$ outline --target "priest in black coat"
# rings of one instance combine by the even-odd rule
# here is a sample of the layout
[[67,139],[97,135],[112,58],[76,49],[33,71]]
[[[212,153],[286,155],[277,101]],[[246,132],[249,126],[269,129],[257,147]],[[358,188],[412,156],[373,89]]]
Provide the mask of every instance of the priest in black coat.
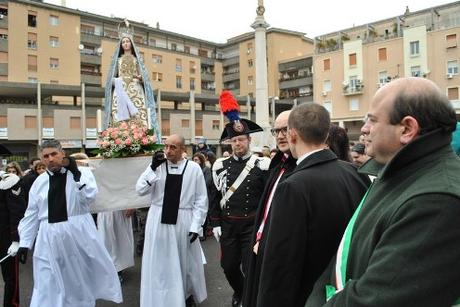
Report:
[[275,121],[273,129],[271,129],[272,134],[275,138],[278,151],[271,161],[269,169],[270,169],[269,177],[260,201],[256,215],[254,227],[254,231],[251,238],[251,251],[249,257],[249,263],[245,281],[245,292],[243,302],[243,306],[256,306],[258,289],[259,283],[260,271],[264,257],[264,251],[266,240],[266,231],[269,227],[270,210],[273,193],[276,189],[277,185],[283,181],[289,173],[293,171],[296,166],[296,160],[292,157],[287,139],[287,127],[290,111],[284,111],[278,115]]
[[326,147],[325,143],[330,125],[330,117],[326,109],[318,104],[308,103],[295,107],[289,116],[287,136],[292,155],[297,159],[297,166],[277,187],[272,201],[269,228],[264,230],[265,243],[263,260],[262,262],[256,304],[246,306],[270,307],[278,306],[303,307],[314,284],[336,251],[346,226],[367,188],[367,184],[357,173],[355,168],[349,163],[338,160],[336,155]]

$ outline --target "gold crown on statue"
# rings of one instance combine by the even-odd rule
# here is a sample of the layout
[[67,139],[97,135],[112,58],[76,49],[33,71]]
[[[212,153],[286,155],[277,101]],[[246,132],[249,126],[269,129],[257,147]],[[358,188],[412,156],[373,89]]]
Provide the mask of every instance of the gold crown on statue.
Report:
[[129,22],[125,17],[124,22],[123,22],[118,25],[118,35],[120,39],[126,37],[130,38],[131,41],[133,41],[134,32],[134,28],[130,26],[130,24]]

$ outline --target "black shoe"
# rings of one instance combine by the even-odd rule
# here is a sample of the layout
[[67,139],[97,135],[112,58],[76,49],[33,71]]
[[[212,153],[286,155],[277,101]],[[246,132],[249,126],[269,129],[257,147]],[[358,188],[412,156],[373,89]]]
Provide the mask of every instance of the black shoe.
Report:
[[186,301],[186,303],[185,301],[186,307],[195,307],[197,306],[193,298],[193,296],[189,296]]
[[234,307],[240,307],[241,305],[241,296],[236,294],[233,294],[232,298],[232,302],[231,306]]

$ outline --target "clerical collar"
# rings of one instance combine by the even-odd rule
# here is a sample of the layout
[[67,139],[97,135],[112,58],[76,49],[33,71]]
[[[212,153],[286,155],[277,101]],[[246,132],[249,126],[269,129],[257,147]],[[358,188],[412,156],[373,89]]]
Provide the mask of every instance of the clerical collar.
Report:
[[63,174],[67,171],[66,168],[62,167],[56,172],[53,172],[48,169],[45,170],[49,173],[48,174],[52,176],[53,175],[56,173],[60,173]]
[[233,155],[234,160],[239,161],[243,161],[249,158],[252,154],[249,150],[249,152],[247,154],[242,157],[239,157],[235,155]]
[[182,159],[180,160],[175,164],[168,160],[167,162],[167,166],[168,165],[170,169],[177,169],[181,166],[179,165],[182,165],[185,160],[186,159]]
[[309,156],[313,154],[322,150],[324,150],[324,148],[322,148],[320,149],[314,150],[306,153],[297,159],[296,164],[298,165]]

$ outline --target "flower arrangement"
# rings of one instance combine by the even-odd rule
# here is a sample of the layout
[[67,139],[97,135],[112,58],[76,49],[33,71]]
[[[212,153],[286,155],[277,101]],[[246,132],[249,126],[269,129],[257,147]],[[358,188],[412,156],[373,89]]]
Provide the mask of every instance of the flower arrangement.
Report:
[[100,133],[99,134],[97,142],[98,149],[94,150],[93,153],[102,155],[105,158],[113,158],[135,156],[141,154],[148,154],[156,150],[163,148],[163,144],[156,144],[157,140],[153,129],[148,129],[133,122],[128,122],[120,121]]

